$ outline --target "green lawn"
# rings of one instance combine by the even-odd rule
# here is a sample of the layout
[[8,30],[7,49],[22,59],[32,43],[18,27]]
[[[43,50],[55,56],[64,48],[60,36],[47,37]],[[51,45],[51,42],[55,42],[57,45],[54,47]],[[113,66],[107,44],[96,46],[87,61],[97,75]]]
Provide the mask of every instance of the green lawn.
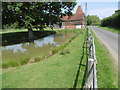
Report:
[[98,28],[100,28],[114,33],[119,33],[120,35],[120,30],[119,32],[120,29],[118,29],[107,27],[98,26]]
[[115,67],[114,63],[113,62],[114,60],[110,53],[106,48],[95,35],[92,31],[92,33],[93,34],[95,41],[96,54],[97,60],[97,71],[98,85],[99,88],[118,88],[118,71]]
[[[0,34],[10,33],[23,32],[27,32],[29,30],[27,29],[0,29]],[[47,29],[47,31],[51,31],[52,29],[48,27],[44,28],[45,32]],[[40,31],[38,30],[37,30],[34,28],[33,27],[33,31]]]
[[0,34],[10,33],[19,32],[27,32],[29,30],[25,29],[2,29],[4,30],[0,30]]
[[28,88],[26,87],[33,88],[70,88],[75,87],[73,88],[82,87],[83,79],[85,72],[84,74],[86,67],[86,59],[84,54],[83,56],[83,49],[84,51],[83,44],[85,37],[85,31],[82,32],[84,33],[81,33],[73,40],[63,49],[65,50],[69,50],[70,53],[69,53],[62,55],[60,53],[61,51],[56,54],[52,56],[46,60],[39,62],[34,63],[25,65],[23,66],[19,66],[15,68],[11,69],[11,68],[5,70],[4,68],[2,76],[3,84],[2,82],[3,88]]

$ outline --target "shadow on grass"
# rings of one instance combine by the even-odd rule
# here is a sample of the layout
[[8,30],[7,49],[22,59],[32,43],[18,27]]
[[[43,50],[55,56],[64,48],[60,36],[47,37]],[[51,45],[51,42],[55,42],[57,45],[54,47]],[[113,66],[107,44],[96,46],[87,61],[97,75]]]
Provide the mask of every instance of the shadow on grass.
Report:
[[77,85],[78,81],[78,79],[80,72],[81,66],[86,67],[86,65],[82,64],[83,59],[85,55],[85,47],[86,49],[85,44],[85,40],[83,44],[83,48],[82,53],[83,51],[82,56],[80,60],[79,65],[76,76],[73,87],[75,89]]
[[[76,90],[77,88],[76,89],[78,82],[78,78],[80,74],[80,71],[82,66],[85,67],[84,75],[82,80],[81,87],[82,88],[78,88],[80,90],[80,89],[83,90],[86,80],[87,69],[88,57],[87,44],[86,40],[87,40],[86,36],[83,44],[83,45],[82,49],[83,47],[82,51],[82,55],[80,60],[79,65],[76,76],[74,83],[73,88],[69,89],[72,90],[74,90],[72,89]],[[83,64],[82,63],[84,57],[86,60],[86,64],[85,65]]]
[[[28,32],[15,32],[13,33],[9,33],[1,34],[2,36],[2,46],[10,45],[22,43],[29,42],[31,41],[28,39]],[[53,31],[35,31],[33,32],[35,39],[33,40],[42,38],[48,35],[54,34],[57,32]],[[0,46],[1,46],[1,45],[0,44]]]

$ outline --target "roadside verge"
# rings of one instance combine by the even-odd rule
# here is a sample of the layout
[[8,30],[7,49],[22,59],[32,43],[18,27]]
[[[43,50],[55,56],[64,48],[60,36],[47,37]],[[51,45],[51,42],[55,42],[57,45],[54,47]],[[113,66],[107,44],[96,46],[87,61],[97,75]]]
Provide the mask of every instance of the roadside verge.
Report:
[[94,37],[96,49],[97,64],[97,71],[98,85],[99,88],[118,88],[118,68],[116,68],[116,67],[113,61],[114,61],[114,59],[111,55],[109,51],[104,45],[101,41],[100,43],[100,39],[98,39],[94,32],[91,30],[92,34]]

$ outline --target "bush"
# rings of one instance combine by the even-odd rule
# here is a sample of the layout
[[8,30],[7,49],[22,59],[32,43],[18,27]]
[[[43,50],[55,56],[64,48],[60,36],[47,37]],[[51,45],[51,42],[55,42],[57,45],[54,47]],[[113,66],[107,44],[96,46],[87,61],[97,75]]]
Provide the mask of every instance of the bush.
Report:
[[15,29],[19,28],[18,23],[16,21],[15,23],[8,25],[10,24],[3,25],[3,29]]
[[31,58],[28,57],[20,59],[20,61],[19,61],[21,65],[27,64],[30,59]]
[[37,62],[43,60],[43,58],[41,57],[36,57],[34,58],[35,62]]
[[119,28],[120,28],[120,13],[118,12],[116,12],[116,13],[109,17],[103,19],[101,23],[101,26],[106,27]]
[[7,60],[9,61],[2,62],[2,68],[5,68],[18,66],[20,65],[19,62],[12,60]]
[[58,49],[54,49],[53,51],[52,49],[52,55],[56,54],[57,52],[58,54]]
[[70,54],[70,51],[68,49],[66,50],[67,49],[63,50],[60,52],[60,55]]

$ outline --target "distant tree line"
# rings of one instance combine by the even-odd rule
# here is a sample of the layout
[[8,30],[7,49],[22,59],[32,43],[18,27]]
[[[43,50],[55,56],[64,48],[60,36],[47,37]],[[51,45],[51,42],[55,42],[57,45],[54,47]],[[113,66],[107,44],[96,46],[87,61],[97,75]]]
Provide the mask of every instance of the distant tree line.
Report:
[[118,10],[115,12],[116,13],[111,16],[106,18],[104,18],[101,22],[101,26],[106,27],[119,28],[120,28],[120,10]]
[[87,18],[87,25],[97,26],[100,25],[101,21],[97,15],[88,15]]

